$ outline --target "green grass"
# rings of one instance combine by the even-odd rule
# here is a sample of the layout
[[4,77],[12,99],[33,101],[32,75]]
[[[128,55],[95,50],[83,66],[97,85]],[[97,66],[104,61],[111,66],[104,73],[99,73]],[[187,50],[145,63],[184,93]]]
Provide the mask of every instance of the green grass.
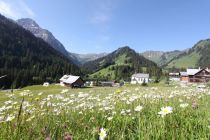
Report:
[[107,77],[109,74],[112,80],[113,79],[115,78],[114,70],[111,70],[112,66],[114,66],[115,65],[111,65],[111,66],[109,66],[106,68],[100,70],[90,75],[91,78],[94,78],[94,76],[99,77],[103,76]]
[[129,58],[129,57],[126,56],[128,55],[124,54],[119,56],[118,56],[115,61],[115,65],[125,65],[125,61],[130,59]]
[[196,65],[200,57],[198,53],[194,52],[191,53],[191,54],[183,56],[178,59],[176,59],[169,63],[167,67],[168,68],[176,67],[177,68],[189,68],[196,67]]
[[[129,85],[122,87],[101,87],[77,89],[71,89],[64,87],[53,85],[48,86],[50,87],[36,86],[27,87],[11,93],[0,92],[0,133],[0,139],[5,140],[14,140],[19,139],[23,140],[34,139],[44,139],[49,136],[52,139],[64,139],[64,134],[67,133],[72,134],[74,140],[95,140],[99,139],[99,129],[103,127],[106,129],[107,134],[106,139],[114,140],[159,139],[164,140],[172,139],[176,140],[196,139],[209,140],[210,136],[210,108],[210,97],[208,88],[202,90],[198,89],[194,86],[182,87],[175,83],[171,83],[170,87],[163,84],[151,84],[147,87],[143,87],[139,85]],[[158,113],[162,108],[167,106],[173,107],[172,113],[162,118]],[[139,112],[135,111],[135,108],[140,105],[144,108]],[[9,115],[16,117],[10,121],[5,122]],[[185,108],[181,108],[180,104],[186,103],[189,105]],[[6,105],[5,101],[10,101]],[[24,98],[24,102],[22,103],[23,98]]]

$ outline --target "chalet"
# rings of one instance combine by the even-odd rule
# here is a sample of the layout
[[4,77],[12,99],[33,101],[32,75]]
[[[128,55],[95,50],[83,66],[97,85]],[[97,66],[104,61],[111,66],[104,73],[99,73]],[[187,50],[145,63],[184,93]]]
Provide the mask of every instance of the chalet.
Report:
[[63,85],[68,86],[73,88],[74,87],[81,87],[85,84],[84,83],[83,79],[79,76],[68,75],[64,75],[60,80],[60,84]]
[[188,82],[199,83],[205,83],[210,82],[210,73],[208,69],[202,69],[198,68],[200,69],[187,69],[187,71],[185,72],[180,72],[180,81]]
[[141,73],[136,73],[138,74],[133,74],[131,77],[131,84],[140,84],[145,82],[146,83],[150,82],[149,81],[149,74]]
[[188,77],[189,75],[189,82],[204,83],[210,82],[210,72],[205,69],[200,69],[200,70],[193,74],[189,74]]

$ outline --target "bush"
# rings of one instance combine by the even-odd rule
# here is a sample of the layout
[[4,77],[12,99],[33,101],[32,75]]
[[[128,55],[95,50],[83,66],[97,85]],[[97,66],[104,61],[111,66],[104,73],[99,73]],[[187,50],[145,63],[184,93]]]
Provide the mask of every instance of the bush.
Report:
[[143,82],[141,85],[143,86],[147,86],[149,85],[145,82],[145,78]]

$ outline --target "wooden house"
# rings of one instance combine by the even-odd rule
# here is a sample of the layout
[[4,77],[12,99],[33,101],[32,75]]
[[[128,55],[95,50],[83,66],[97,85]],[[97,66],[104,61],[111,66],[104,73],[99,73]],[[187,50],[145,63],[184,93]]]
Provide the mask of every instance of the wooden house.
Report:
[[202,69],[198,68],[200,69],[187,69],[187,71],[185,72],[180,72],[180,81],[186,82],[201,83],[205,83],[210,82],[210,71],[207,69]]
[[206,69],[202,69],[200,70],[194,74],[193,75],[189,75],[189,82],[201,83],[205,83],[210,82],[210,72]]
[[83,79],[79,76],[68,75],[64,75],[60,80],[60,84],[62,85],[62,84],[66,86],[68,86],[72,88],[76,87],[80,87],[84,86],[84,82],[85,83]]

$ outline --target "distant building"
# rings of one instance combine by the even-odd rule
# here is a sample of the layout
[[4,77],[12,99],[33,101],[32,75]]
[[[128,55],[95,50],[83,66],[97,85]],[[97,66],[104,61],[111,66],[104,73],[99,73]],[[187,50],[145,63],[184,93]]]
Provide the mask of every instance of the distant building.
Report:
[[44,82],[43,85],[44,87],[48,87],[49,86],[49,82]]
[[115,86],[115,82],[113,81],[100,81],[99,83],[98,81],[98,86],[108,87],[112,87]]
[[136,73],[138,74],[133,74],[131,77],[131,84],[140,84],[145,82],[146,83],[150,82],[149,81],[149,74],[141,73]]
[[80,87],[84,86],[84,82],[85,83],[81,77],[79,76],[68,75],[64,75],[60,80],[60,84],[63,85],[68,86],[73,88],[74,87]]
[[210,82],[210,71],[207,69],[202,69],[198,68],[200,69],[187,69],[187,71],[185,72],[180,72],[180,80],[186,82],[201,83],[205,83]]
[[180,81],[187,82],[188,82],[189,78],[187,72],[180,72]]
[[180,73],[169,73],[169,79],[173,81],[179,81],[180,79]]

